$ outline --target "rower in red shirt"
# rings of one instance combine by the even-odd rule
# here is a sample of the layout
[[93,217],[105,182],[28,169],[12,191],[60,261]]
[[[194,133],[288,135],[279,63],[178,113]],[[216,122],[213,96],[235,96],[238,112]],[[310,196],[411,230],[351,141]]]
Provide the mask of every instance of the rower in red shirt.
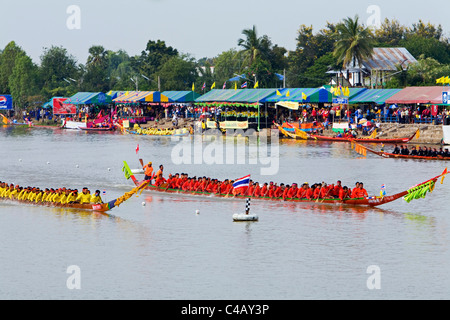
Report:
[[180,188],[184,191],[188,191],[190,187],[191,181],[191,179],[189,178],[182,184],[182,188]]
[[224,180],[223,184],[222,182],[219,188],[220,194],[226,194],[226,193],[228,189],[228,179]]
[[250,180],[249,185],[245,193],[245,195],[250,196],[250,198],[253,194],[255,186],[253,184],[252,180]]
[[265,197],[268,191],[268,184],[266,183],[265,182],[261,189],[260,194],[261,197]]
[[339,194],[339,199],[342,200],[352,197],[351,196],[349,192],[349,190],[347,186],[344,186],[344,187],[340,189]]
[[307,187],[305,195],[305,197],[309,200],[313,199],[314,195],[314,191],[315,187]]
[[314,199],[318,199],[319,198],[322,186],[321,184],[318,184],[314,190],[313,197]]
[[274,190],[273,194],[273,198],[278,198],[282,196],[283,195],[284,187],[284,183],[282,183]]
[[282,196],[283,200],[286,200],[288,198],[288,194],[290,187],[290,185],[287,185],[285,188],[283,185],[282,191],[283,189]]
[[331,188],[330,190],[329,185],[328,187],[326,183],[325,183],[320,190],[320,191],[319,195],[321,199],[325,199],[330,197],[330,195],[329,195]]
[[253,195],[253,197],[260,197],[261,193],[261,187],[260,187],[258,182],[256,182],[255,185]]
[[334,187],[333,196],[335,197],[339,197],[340,191],[342,188],[341,182],[339,179]]
[[287,194],[287,198],[291,198],[291,199],[296,197],[297,193],[298,190],[297,185],[295,182],[290,189],[289,187],[289,190]]
[[304,183],[301,188],[298,189],[297,194],[297,198],[299,199],[306,198],[306,194],[308,189],[308,183]]

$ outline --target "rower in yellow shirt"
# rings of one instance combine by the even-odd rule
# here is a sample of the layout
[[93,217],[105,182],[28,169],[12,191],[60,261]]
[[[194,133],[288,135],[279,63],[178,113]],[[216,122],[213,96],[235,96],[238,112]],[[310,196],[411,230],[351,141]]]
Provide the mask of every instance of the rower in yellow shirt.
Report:
[[100,190],[96,190],[94,196],[93,194],[90,200],[90,203],[99,204],[103,203],[103,201],[100,195]]
[[81,204],[89,204],[91,199],[91,196],[89,191],[88,188],[83,188],[82,191],[82,193],[79,193],[77,199],[75,200]]

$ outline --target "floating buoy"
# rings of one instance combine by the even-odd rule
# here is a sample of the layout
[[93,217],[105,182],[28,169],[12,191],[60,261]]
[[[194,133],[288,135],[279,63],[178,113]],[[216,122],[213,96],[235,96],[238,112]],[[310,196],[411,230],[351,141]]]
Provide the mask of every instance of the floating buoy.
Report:
[[253,214],[249,214],[250,208],[250,198],[247,198],[246,205],[246,210],[244,214],[233,214],[232,219],[233,217],[233,221],[237,222],[242,221],[258,221],[258,216]]
[[200,212],[198,209],[194,212],[197,214],[201,213]]
[[22,162],[22,159],[19,159],[19,162]]
[[51,162],[47,161],[47,165],[51,164],[49,163]]
[[109,168],[106,170],[110,171],[112,169]]
[[145,206],[147,204],[144,202],[142,202],[142,206]]

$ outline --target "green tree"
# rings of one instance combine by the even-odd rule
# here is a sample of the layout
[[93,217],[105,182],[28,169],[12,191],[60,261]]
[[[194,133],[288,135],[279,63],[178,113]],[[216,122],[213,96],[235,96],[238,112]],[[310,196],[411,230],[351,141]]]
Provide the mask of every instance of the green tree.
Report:
[[214,74],[214,78],[218,87],[219,87],[219,83],[223,85],[224,82],[231,78],[235,77],[235,73],[236,74],[240,73],[243,67],[244,63],[244,53],[235,49],[231,49],[221,53],[214,59],[215,65]]
[[83,76],[83,83],[82,87],[83,91],[104,92],[108,90],[110,86],[109,82],[108,67],[109,60],[108,59],[108,53],[103,46],[97,46],[89,47],[89,55],[87,59],[86,67],[86,71]]
[[13,40],[6,45],[0,56],[0,93],[7,94],[11,93],[9,82],[9,78],[13,71],[16,61],[17,57],[24,55],[25,53]]
[[[41,61],[39,71],[42,87],[42,93],[46,98],[50,98],[55,95],[55,92],[62,96],[67,96],[71,93],[78,90],[77,85],[81,84],[81,76],[83,72],[83,68],[77,65],[77,62],[74,56],[70,55],[65,48],[53,46],[49,48],[45,48],[43,53],[41,56]],[[69,78],[77,81],[77,83],[70,84],[66,82]]]
[[168,90],[190,90],[193,82],[194,84],[198,77],[195,60],[193,58],[186,55],[180,56],[174,56],[167,60],[161,67],[159,71],[160,78],[161,84],[161,91]]
[[11,89],[11,93],[14,100],[16,104],[20,107],[26,107],[29,97],[36,95],[39,91],[37,84],[37,80],[38,68],[26,54],[20,54],[16,59],[15,65],[9,78],[9,85]]
[[395,47],[399,46],[401,40],[405,38],[407,32],[407,28],[401,25],[399,21],[394,19],[390,21],[387,17],[378,29],[375,30],[375,38],[378,47]]
[[249,68],[257,57],[267,58],[268,53],[271,45],[270,40],[266,35],[258,37],[257,31],[255,25],[250,29],[243,29],[242,34],[246,37],[238,39],[238,46],[242,47],[246,57],[247,65]]

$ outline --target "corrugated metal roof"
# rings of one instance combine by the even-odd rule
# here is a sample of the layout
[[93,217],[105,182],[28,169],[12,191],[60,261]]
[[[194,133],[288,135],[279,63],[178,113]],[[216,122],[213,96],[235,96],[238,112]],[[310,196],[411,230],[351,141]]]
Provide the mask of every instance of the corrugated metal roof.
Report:
[[[372,58],[362,63],[362,67],[368,70],[396,71],[397,71],[397,65],[401,65],[404,69],[410,64],[418,62],[409,52],[406,48],[402,48],[374,48]],[[353,63],[351,63],[347,66],[348,70],[359,66],[353,66]]]

